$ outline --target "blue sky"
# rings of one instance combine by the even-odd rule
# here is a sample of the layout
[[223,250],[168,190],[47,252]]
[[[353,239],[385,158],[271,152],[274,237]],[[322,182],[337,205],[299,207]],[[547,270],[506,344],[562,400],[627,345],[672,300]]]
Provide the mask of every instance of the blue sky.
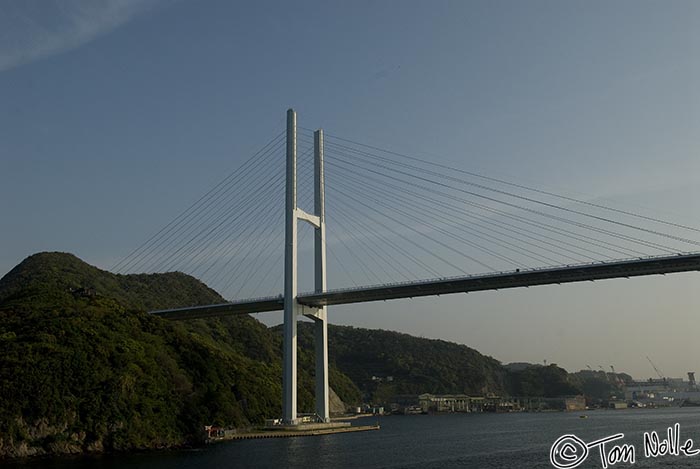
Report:
[[[283,128],[285,109],[295,107],[301,125],[479,172],[700,226],[700,87],[700,4],[692,1],[650,2],[646,1],[330,2],[124,1],[98,3],[87,1],[10,1],[0,4],[0,190],[4,223],[0,235],[0,273],[6,272],[28,255],[43,250],[69,251],[104,269],[110,266],[168,222]],[[700,306],[696,274],[606,282],[332,309],[331,322],[393,329],[467,344],[502,361],[550,361],[571,369],[610,364],[639,376],[653,375],[644,356],[649,355],[669,376],[700,368],[693,358],[700,322],[692,313]]]

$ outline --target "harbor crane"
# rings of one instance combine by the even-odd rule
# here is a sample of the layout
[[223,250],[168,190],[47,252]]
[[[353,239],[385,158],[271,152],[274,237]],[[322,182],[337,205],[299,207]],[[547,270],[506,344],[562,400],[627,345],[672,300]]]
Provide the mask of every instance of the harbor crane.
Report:
[[610,367],[612,371],[613,374],[613,378],[618,385],[620,385],[624,384],[624,382],[622,378],[617,374],[613,365],[611,363]]
[[655,365],[649,357],[647,355],[647,359],[661,380],[665,381],[666,379],[662,373]]

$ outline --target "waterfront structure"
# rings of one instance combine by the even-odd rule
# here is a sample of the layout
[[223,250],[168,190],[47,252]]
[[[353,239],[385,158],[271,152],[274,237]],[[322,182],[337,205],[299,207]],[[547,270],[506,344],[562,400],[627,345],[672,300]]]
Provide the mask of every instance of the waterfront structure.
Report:
[[581,411],[586,409],[586,402],[584,396],[575,396],[573,397],[565,398],[564,403],[566,411]]
[[424,412],[434,411],[437,412],[479,412],[483,411],[484,405],[484,397],[472,397],[463,394],[435,395],[426,393],[418,396],[419,403]]
[[689,377],[693,379],[687,382],[679,378],[669,378],[651,379],[644,381],[633,381],[626,383],[624,388],[625,400],[629,402],[633,402],[636,406],[654,406],[652,407],[683,405],[687,405],[691,404],[696,405],[700,404],[700,393],[694,380],[694,374],[689,372]]
[[504,398],[492,395],[485,396],[471,396],[464,394],[449,394],[441,395],[426,393],[417,396],[418,404],[424,413],[433,412],[505,412],[518,411],[522,409],[520,400],[516,398]]

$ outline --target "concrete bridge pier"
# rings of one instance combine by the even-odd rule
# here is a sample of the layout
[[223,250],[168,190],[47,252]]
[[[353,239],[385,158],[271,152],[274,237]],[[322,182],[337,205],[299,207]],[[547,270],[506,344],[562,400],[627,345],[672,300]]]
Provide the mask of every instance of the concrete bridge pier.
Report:
[[316,381],[315,391],[316,405],[316,413],[323,422],[330,422],[329,411],[327,324],[327,314],[326,305],[316,308],[304,307],[298,303],[297,253],[298,249],[297,222],[302,219],[315,227],[314,263],[315,293],[322,293],[326,291],[326,245],[324,195],[323,149],[323,131],[319,130],[314,133],[314,214],[308,214],[297,207],[296,174],[297,161],[296,144],[296,113],[290,108],[287,113],[287,137],[285,254],[283,374],[283,424],[296,426],[299,422],[297,415],[297,320],[300,313],[314,320],[314,332],[316,363],[315,367]]

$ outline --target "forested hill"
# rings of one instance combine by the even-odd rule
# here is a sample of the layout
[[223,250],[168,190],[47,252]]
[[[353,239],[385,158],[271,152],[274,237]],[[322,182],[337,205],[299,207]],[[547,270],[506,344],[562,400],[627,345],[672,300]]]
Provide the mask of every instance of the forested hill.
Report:
[[[421,338],[393,331],[367,329],[354,327],[329,325],[329,361],[352,380],[362,391],[365,400],[379,404],[389,402],[392,396],[425,393],[445,394],[460,393],[475,396],[493,394],[502,396],[539,397],[555,397],[581,394],[590,390],[592,398],[602,399],[617,390],[598,381],[608,382],[606,376],[571,375],[565,370],[553,364],[545,366],[524,363],[515,369],[504,366],[498,361],[464,345],[442,340]],[[311,350],[313,338],[312,324],[301,323],[299,329],[301,347]]]
[[[145,275],[115,275],[90,266],[71,254],[42,253],[30,256],[0,280],[0,456],[165,447],[198,441],[204,425],[246,426],[281,414],[281,342],[278,336],[250,316],[180,322],[172,322],[147,315],[147,309],[224,302],[218,294],[193,278],[180,273]],[[311,366],[300,366],[299,410],[313,410]],[[330,383],[347,402],[358,403],[359,392],[346,377],[333,368]],[[301,365],[311,363],[312,356],[300,354]]]
[[[14,303],[29,305],[33,308],[52,308],[58,303],[71,303],[71,297],[94,294],[111,298],[127,308],[145,310],[191,305],[219,303],[225,301],[219,294],[194,278],[178,272],[162,274],[113,275],[88,264],[71,254],[54,252],[31,255],[0,279],[0,303],[8,306]],[[75,294],[76,290],[85,289]]]
[[[463,393],[473,395],[485,395],[491,393],[501,395],[508,395],[508,374],[498,361],[464,345],[440,340],[419,338],[406,334],[391,331],[329,325],[329,360],[358,385],[368,399],[379,403],[387,401],[391,396],[399,394],[442,393]],[[307,349],[312,347],[313,335],[312,324],[304,323],[300,325],[300,344]]]
[[[249,316],[173,322],[149,315],[146,310],[221,302],[225,299],[199,281],[182,273],[142,275],[115,275],[89,265],[69,253],[42,253],[30,256],[0,280],[0,457],[40,454],[94,452],[168,447],[197,442],[205,424],[241,427],[262,422],[264,418],[281,415],[281,334]],[[559,367],[530,366],[511,372],[497,361],[466,346],[439,340],[423,339],[395,332],[329,325],[330,386],[346,404],[357,405],[363,401],[383,405],[395,394],[448,393],[519,395],[579,394],[587,378],[574,379]],[[313,412],[313,359],[312,335],[309,323],[300,323],[298,411]],[[599,384],[591,387],[603,395],[610,390]]]

